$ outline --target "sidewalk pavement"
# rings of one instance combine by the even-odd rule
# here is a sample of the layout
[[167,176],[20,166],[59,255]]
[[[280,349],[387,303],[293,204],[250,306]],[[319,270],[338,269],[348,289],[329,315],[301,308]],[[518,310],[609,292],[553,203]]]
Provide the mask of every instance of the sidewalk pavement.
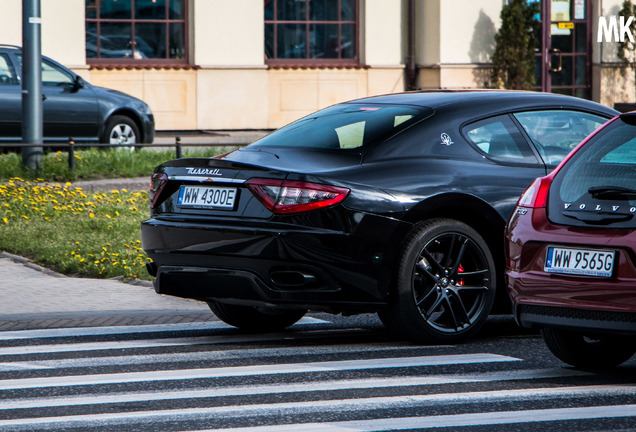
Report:
[[[0,251],[0,331],[43,328],[159,324],[216,320],[214,316],[205,303],[156,294],[150,282],[126,283],[116,280],[105,280],[67,277],[38,266],[26,259]],[[74,186],[81,187],[88,192],[126,188],[130,190],[148,190],[149,176],[135,179],[116,179],[76,182]],[[200,134],[192,134],[182,137],[182,143],[186,139],[192,142],[210,142],[216,141],[250,143],[267,132],[249,131]],[[160,134],[156,142],[173,139],[169,134]]]
[[45,328],[116,325],[135,325],[200,321],[206,321],[215,319],[205,303],[156,294],[150,282],[126,283],[116,280],[107,280],[67,277],[38,266],[26,259],[3,252],[0,256],[0,331]]

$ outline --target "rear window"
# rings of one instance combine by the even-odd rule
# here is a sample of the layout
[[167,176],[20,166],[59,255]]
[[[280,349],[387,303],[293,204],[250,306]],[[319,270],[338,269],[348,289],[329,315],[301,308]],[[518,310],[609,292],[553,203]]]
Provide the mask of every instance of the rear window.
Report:
[[431,109],[408,106],[394,105],[352,104],[341,104],[317,112],[288,125],[254,143],[250,147],[297,147],[340,150],[357,149],[379,142],[427,117],[433,113]]
[[[598,216],[608,215],[632,214],[636,201],[636,127],[617,120],[597,134],[581,149],[570,160],[557,175],[550,191],[550,219],[557,221],[560,214],[568,214],[570,218],[590,221],[601,224],[591,218],[592,213]],[[611,222],[611,217],[606,220]]]

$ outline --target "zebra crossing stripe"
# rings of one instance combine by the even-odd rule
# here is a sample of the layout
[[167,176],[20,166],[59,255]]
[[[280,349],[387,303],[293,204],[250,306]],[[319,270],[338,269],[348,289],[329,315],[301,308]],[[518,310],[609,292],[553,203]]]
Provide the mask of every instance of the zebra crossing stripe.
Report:
[[150,354],[126,355],[107,357],[89,357],[48,360],[37,360],[6,362],[0,362],[0,372],[35,370],[45,370],[71,368],[91,368],[105,366],[119,366],[123,364],[147,365],[174,362],[228,360],[254,358],[261,359],[267,357],[285,357],[303,355],[315,355],[319,356],[352,353],[358,354],[372,349],[375,353],[401,351],[399,352],[414,351],[414,355],[419,354],[423,351],[437,350],[441,348],[453,349],[457,346],[438,345],[432,346],[410,346],[394,345],[386,343],[362,344],[356,344],[329,346],[300,346],[269,348],[239,349],[209,350],[199,350],[191,352],[173,352],[165,354]]
[[171,370],[168,374],[164,371],[134,372],[106,374],[46,377],[0,380],[0,390],[48,387],[60,387],[113,384],[140,382],[151,382],[216,378],[309,373],[377,369],[382,369],[482,363],[513,362],[522,360],[516,358],[493,354],[466,354],[464,355],[448,355],[352,360],[282,364],[193,369]]
[[335,337],[340,334],[350,336],[357,332],[367,332],[363,329],[337,329],[326,331],[322,330],[319,335],[304,331],[301,336],[290,333],[272,333],[253,335],[223,335],[174,338],[170,338],[135,340],[121,341],[39,345],[31,345],[0,348],[0,356],[22,355],[52,353],[131,349],[204,345],[257,342],[286,340],[298,338],[306,339],[317,338],[324,338],[327,334],[331,337]]
[[[234,328],[220,321],[210,321],[208,322],[200,322],[169,324],[141,325],[137,326],[118,326],[96,327],[85,327],[31,330],[8,331],[0,332],[0,340],[11,340],[68,337],[109,335],[128,334],[136,334],[177,331],[229,329]],[[293,326],[328,323],[327,321],[311,317],[304,317]]]
[[309,430],[313,432],[372,432],[390,430],[398,430],[444,428],[514,424],[539,423],[575,420],[587,420],[607,418],[617,418],[636,417],[636,405],[613,405],[609,406],[599,406],[511,411],[475,413],[465,414],[395,418],[322,423],[311,423],[269,426],[254,426],[247,428],[232,428],[197,430],[192,432],[295,432],[305,432]]
[[77,406],[122,403],[221,397],[234,396],[244,396],[299,393],[317,393],[325,391],[329,391],[388,388],[393,387],[426,386],[465,383],[473,383],[532,380],[581,376],[589,376],[590,372],[579,371],[559,368],[553,369],[523,370],[451,375],[429,375],[421,377],[371,378],[360,379],[315,381],[295,384],[280,384],[245,386],[230,386],[197,390],[193,389],[170,391],[136,392],[113,394],[100,394],[24,399],[0,401],[0,410],[6,410]]
[[[513,398],[561,397],[571,395],[573,391],[580,396],[604,396],[633,393],[636,386],[617,387],[613,386],[576,387],[501,391],[436,395],[414,395],[341,400],[310,401],[270,404],[228,406],[94,414],[0,420],[0,428],[28,425],[40,425],[48,428],[79,427],[93,424],[112,425],[165,420],[177,421],[210,418],[221,416],[253,416],[301,414],[339,410],[338,412],[410,407],[441,403],[459,403],[500,400],[509,400]],[[330,423],[326,425],[318,423],[290,425],[291,430],[279,425],[275,426],[226,429],[221,430],[239,432],[252,431],[269,432],[278,431],[285,432],[305,430],[346,431],[358,430],[363,431],[413,429],[419,428],[472,426],[606,418],[636,417],[636,405],[615,405],[600,407],[585,407],[512,411],[389,419],[391,427],[387,428],[386,419]]]

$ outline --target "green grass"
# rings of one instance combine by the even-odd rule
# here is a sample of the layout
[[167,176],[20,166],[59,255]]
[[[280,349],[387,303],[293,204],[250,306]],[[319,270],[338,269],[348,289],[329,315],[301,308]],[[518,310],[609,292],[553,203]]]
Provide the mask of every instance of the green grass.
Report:
[[[150,176],[155,166],[175,157],[174,152],[145,149],[140,151],[90,149],[76,152],[75,173],[68,170],[68,156],[66,152],[53,152],[44,156],[42,171],[32,172],[23,169],[20,154],[0,154],[0,249],[29,258],[38,264],[64,274],[84,277],[107,278],[117,277],[151,279],[144,267],[149,260],[141,248],[140,223],[148,217],[148,196],[146,191],[115,190],[101,193],[85,193],[82,189],[72,186],[71,181],[92,179]],[[208,157],[226,152],[234,148],[207,147],[185,150],[184,157]]]
[[[23,168],[21,155],[13,153],[0,154],[0,181],[6,181],[11,178],[17,177],[32,180],[39,178],[52,181],[66,181],[87,180],[105,178],[127,178],[151,175],[155,166],[175,158],[175,152],[171,150],[144,149],[137,151],[131,151],[116,149],[90,149],[75,151],[75,170],[71,173],[68,163],[68,155],[66,151],[51,152],[43,156],[42,170],[36,171]],[[203,147],[197,148],[184,149],[184,157],[209,157],[224,153],[237,147]]]
[[141,248],[139,223],[147,217],[147,192],[116,190],[104,193],[85,194],[80,188],[72,187],[69,182],[65,185],[38,184],[20,179],[13,179],[0,186],[0,250],[4,250],[30,258],[39,264],[65,274],[102,278],[118,277],[151,279],[144,269],[148,259]]

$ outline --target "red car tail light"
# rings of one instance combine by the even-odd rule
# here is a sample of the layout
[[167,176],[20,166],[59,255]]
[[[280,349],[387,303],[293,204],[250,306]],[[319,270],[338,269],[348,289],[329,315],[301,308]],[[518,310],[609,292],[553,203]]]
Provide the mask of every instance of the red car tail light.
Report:
[[154,173],[151,178],[149,190],[149,194],[150,204],[151,208],[154,208],[157,201],[163,189],[168,181],[168,176],[164,173]]
[[552,182],[552,176],[537,178],[532,184],[524,193],[516,204],[521,207],[536,208],[546,208],[549,189]]
[[266,179],[255,178],[247,181],[246,185],[255,196],[262,203],[271,211],[276,214],[287,214],[296,213],[328,207],[342,202],[348,195],[350,190],[345,188],[297,181]]

